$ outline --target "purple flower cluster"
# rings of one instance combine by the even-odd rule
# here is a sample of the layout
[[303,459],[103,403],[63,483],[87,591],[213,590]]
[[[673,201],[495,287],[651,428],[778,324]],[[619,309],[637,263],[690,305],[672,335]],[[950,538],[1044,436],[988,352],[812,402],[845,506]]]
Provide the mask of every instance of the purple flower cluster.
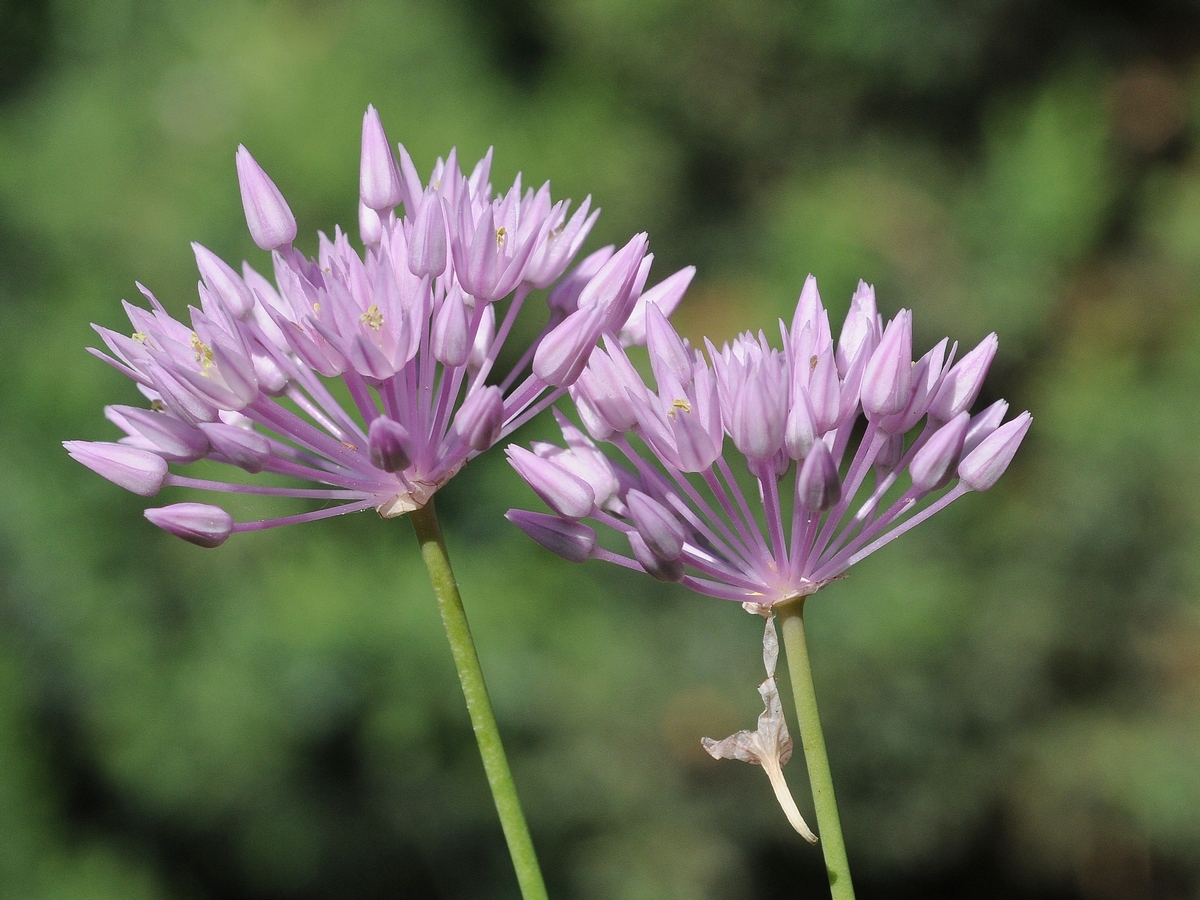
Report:
[[[314,499],[327,505],[313,511],[265,521],[237,523],[219,506],[188,502],[145,511],[151,522],[198,545],[217,546],[231,534],[373,508],[386,518],[420,508],[461,467],[557,399],[578,376],[602,335],[615,346],[644,340],[646,304],[674,308],[691,276],[688,269],[643,293],[651,262],[644,234],[619,249],[603,248],[567,271],[596,218],[588,198],[570,215],[568,202],[552,203],[548,184],[523,192],[519,175],[508,192],[494,195],[489,180],[491,152],[466,177],[452,150],[424,185],[402,145],[397,160],[374,108],[368,108],[363,125],[359,226],[365,250],[360,256],[339,228],[331,241],[322,233],[316,260],[307,258],[292,246],[298,227],[281,193],[243,146],[237,151],[237,170],[248,227],[257,246],[273,254],[274,283],[245,264],[240,273],[197,244],[200,308],[191,308],[189,324],[174,319],[144,287],[150,310],[125,303],[133,335],[96,327],[109,352],[92,351],[136,382],[150,407],[109,406],[105,415],[126,434],[117,442],[66,441],[71,456],[122,487],[149,497],[167,485]],[[545,329],[503,378],[493,372],[501,350],[530,291],[549,288],[550,317]],[[210,459],[252,473],[269,472],[310,482],[294,488],[191,478],[170,473],[167,466]],[[325,379],[339,379],[353,405],[350,412],[336,399]]]
[[[873,288],[860,283],[836,345],[813,278],[808,277],[789,329],[781,320],[782,350],[772,348],[764,335],[745,334],[719,349],[706,341],[707,357],[678,336],[662,311],[651,304],[645,314],[647,345],[656,388],[648,387],[616,341],[596,351],[570,392],[587,434],[559,415],[565,445],[508,446],[509,461],[554,512],[553,516],[513,509],[508,518],[539,543],[569,560],[604,559],[713,596],[768,607],[815,592],[856,563],[968,492],[990,489],[1007,467],[1032,422],[1028,412],[1003,423],[1008,404],[1002,399],[973,416],[969,414],[998,346],[993,334],[959,359],[945,339],[917,360],[913,359],[911,313],[904,309],[885,325],[877,311]],[[586,519],[620,533],[618,550],[606,549]],[[614,445],[630,466],[615,464],[596,442]],[[724,449],[728,438],[745,464],[735,472]]]

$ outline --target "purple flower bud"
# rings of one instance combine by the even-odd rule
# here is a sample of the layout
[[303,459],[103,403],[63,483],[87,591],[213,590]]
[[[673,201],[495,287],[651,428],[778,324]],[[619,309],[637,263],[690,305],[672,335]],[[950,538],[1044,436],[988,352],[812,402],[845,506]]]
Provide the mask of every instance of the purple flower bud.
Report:
[[158,508],[148,508],[143,513],[150,522],[176,536],[205,548],[215,548],[227,540],[233,529],[233,521],[229,513],[219,507],[202,503],[185,502]]
[[929,419],[936,421],[947,421],[961,412],[969,410],[979,393],[984,379],[997,351],[999,339],[993,332],[954,365],[946,375],[928,410]]
[[564,316],[574,312],[578,307],[578,298],[583,289],[608,261],[613,255],[615,248],[610,245],[598,250],[586,257],[567,275],[563,278],[550,290],[547,301],[551,310]]
[[967,455],[979,445],[984,439],[998,428],[1003,421],[1009,407],[1008,402],[1002,399],[996,401],[971,419],[971,424],[964,442],[963,456]]
[[693,368],[692,355],[684,341],[678,334],[665,315],[657,306],[651,305],[645,311],[645,326],[647,347],[653,372],[661,389],[668,383],[684,383],[690,380]]
[[595,507],[593,490],[588,483],[550,460],[539,457],[531,451],[516,445],[509,445],[505,451],[511,465],[539,496],[556,512],[564,518],[575,520],[588,516]]
[[806,391],[801,387],[789,408],[785,425],[784,444],[789,457],[795,460],[802,460],[806,457],[820,436],[814,421]]
[[1027,411],[1022,413],[1013,420],[999,427],[984,439],[959,464],[958,473],[961,480],[973,490],[982,492],[992,487],[1008,467],[1030,426],[1032,419]]
[[253,351],[251,357],[255,377],[261,390],[270,395],[277,395],[283,392],[290,382],[290,377],[273,357],[265,353]]
[[592,557],[597,547],[597,538],[594,529],[579,522],[566,521],[556,516],[514,509],[506,512],[506,518],[544,548],[571,562],[584,562]]
[[787,393],[781,369],[769,359],[764,359],[756,369],[749,372],[734,394],[729,424],[729,431],[736,447],[749,458],[763,460],[773,457],[783,445],[787,413],[786,405]]
[[202,423],[199,427],[211,443],[214,450],[226,459],[230,463],[252,473],[258,473],[264,469],[271,456],[271,448],[269,440],[263,435],[250,429],[224,423]]
[[861,388],[861,402],[864,411],[869,418],[878,418],[898,413],[905,409],[911,398],[913,358],[912,353],[911,312],[902,309],[888,325],[878,346],[872,355],[864,373]]
[[879,339],[879,324],[874,289],[861,280],[853,298],[839,338],[836,355],[836,360],[839,372],[844,378],[855,360],[862,352],[873,353]]
[[877,472],[888,473],[895,469],[900,463],[904,456],[905,448],[905,436],[902,432],[894,434],[886,435],[881,447],[873,461],[873,465]]
[[242,200],[249,230],[256,245],[265,250],[276,250],[290,245],[296,236],[297,230],[296,220],[279,190],[243,145],[239,145],[236,156],[236,163]]
[[418,204],[409,238],[407,263],[410,271],[417,276],[434,278],[442,274],[446,267],[447,257],[447,235],[442,203],[435,193],[429,192]]
[[167,476],[168,468],[166,461],[160,456],[152,452],[116,443],[102,442],[68,441],[62,444],[74,459],[113,483],[141,496],[152,496],[160,491]]
[[504,402],[502,390],[498,386],[492,385],[475,391],[466,398],[454,420],[454,430],[471,449],[481,452],[493,446],[501,437],[504,423]]
[[840,500],[841,486],[836,465],[827,445],[822,441],[817,441],[805,459],[799,473],[796,491],[798,500],[804,508],[812,512],[821,512],[831,507]]
[[370,247],[378,246],[381,240],[383,232],[383,226],[378,214],[360,201],[359,205],[358,214],[360,237],[364,245]]
[[949,422],[936,431],[914,456],[909,468],[914,488],[923,493],[939,489],[945,485],[953,475],[960,458],[964,441],[970,422],[969,413],[961,412]]
[[663,560],[675,560],[681,555],[686,537],[685,529],[676,516],[660,503],[639,490],[633,489],[628,491],[625,500],[628,507],[630,518],[648,547],[656,558]]
[[635,529],[628,532],[627,537],[636,560],[648,574],[661,581],[672,583],[681,581],[684,575],[684,566],[682,560],[677,557],[672,559],[664,559],[658,556],[651,550],[639,531]]
[[399,170],[377,111],[373,105],[369,105],[363,119],[360,173],[360,196],[364,205],[378,212],[392,209],[400,203],[403,196]]
[[209,442],[202,432],[188,423],[167,414],[130,406],[110,406],[105,409],[106,416],[130,435],[137,435],[146,440],[155,452],[171,462],[189,462],[202,458],[209,449]]
[[208,289],[225,307],[236,318],[243,319],[250,313],[254,304],[254,298],[243,279],[229,266],[215,254],[194,241],[192,246],[200,273]]
[[[822,435],[838,426],[841,406],[841,385],[837,372],[836,363],[832,347],[826,347],[816,358],[815,364],[811,359],[807,363],[811,369],[808,378],[808,394],[814,425],[818,434]],[[797,363],[803,365],[804,361]]]
[[548,385],[559,387],[567,387],[575,381],[586,364],[599,336],[605,317],[605,310],[600,307],[579,308],[542,339],[535,352],[532,369],[535,375]]
[[648,309],[652,304],[666,317],[670,317],[681,301],[696,272],[695,266],[688,266],[676,272],[652,288],[642,293],[635,304],[633,310],[618,334],[622,346],[643,346],[647,343],[646,314]]
[[411,464],[411,437],[407,429],[399,423],[385,416],[379,416],[371,422],[368,431],[368,454],[373,465],[382,471],[395,472],[408,468]]
[[456,286],[449,290],[434,316],[431,338],[433,356],[446,367],[456,368],[466,363],[470,356],[471,348],[469,313],[460,290]]

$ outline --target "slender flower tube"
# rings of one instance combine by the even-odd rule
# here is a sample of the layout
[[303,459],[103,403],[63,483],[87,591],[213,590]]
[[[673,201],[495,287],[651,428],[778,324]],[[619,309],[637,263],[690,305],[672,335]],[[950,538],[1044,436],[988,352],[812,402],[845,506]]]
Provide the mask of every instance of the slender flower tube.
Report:
[[[714,597],[737,601],[768,619],[763,653],[768,677],[759,688],[765,706],[757,728],[704,744],[711,754],[763,765],[791,823],[806,839],[815,840],[787,791],[781,768],[792,750],[773,678],[777,644],[772,616],[779,616],[832,893],[837,900],[854,897],[810,671],[802,616],[805,598],[842,576],[857,562],[969,492],[989,489],[1007,468],[1032,422],[1027,412],[1003,424],[1007,406],[1002,400],[972,417],[969,412],[997,349],[995,334],[955,363],[956,348],[944,340],[918,359],[913,357],[911,312],[902,310],[886,324],[877,312],[873,288],[860,283],[836,345],[813,278],[808,277],[790,326],[780,323],[782,349],[774,349],[764,334],[745,334],[719,349],[706,342],[707,357],[678,336],[657,304],[648,304],[633,326],[645,334],[655,386],[647,386],[616,340],[594,353],[570,391],[586,433],[559,416],[565,446],[537,443],[532,450],[509,446],[509,461],[555,514],[509,511],[508,518],[544,547],[572,561],[602,559]],[[601,452],[596,442],[609,443],[623,463]]]
[[[232,534],[373,508],[386,518],[420,509],[470,459],[488,449],[566,392],[602,336],[627,345],[645,335],[628,321],[644,319],[647,302],[677,303],[689,269],[643,292],[651,259],[642,234],[620,249],[607,248],[570,272],[568,268],[596,218],[589,199],[571,216],[568,202],[552,202],[548,186],[522,192],[520,176],[506,193],[494,195],[489,180],[491,152],[466,176],[453,153],[437,163],[428,184],[423,184],[402,146],[398,162],[375,109],[364,116],[360,185],[360,216],[364,249],[359,253],[340,229],[320,238],[317,257],[309,260],[292,246],[297,224],[281,192],[245,147],[238,147],[236,163],[247,224],[257,246],[272,251],[272,280],[244,265],[240,273],[204,247],[193,244],[201,279],[188,322],[174,319],[150,292],[139,285],[151,308],[124,304],[134,330],[131,336],[96,326],[107,351],[91,351],[137,382],[151,407],[109,406],[108,418],[126,434],[118,443],[73,441],[65,444],[73,457],[123,487],[148,497],[169,486],[306,498],[320,505],[308,513],[231,524]],[[545,288],[560,298],[545,329],[506,374],[495,371],[503,347],[531,290]],[[186,477],[166,468],[206,458],[252,474],[266,472],[298,479],[307,486],[289,487]],[[148,515],[164,529],[206,547],[214,544],[207,530],[176,526],[179,515]],[[353,405],[347,410],[326,381],[340,380]]]

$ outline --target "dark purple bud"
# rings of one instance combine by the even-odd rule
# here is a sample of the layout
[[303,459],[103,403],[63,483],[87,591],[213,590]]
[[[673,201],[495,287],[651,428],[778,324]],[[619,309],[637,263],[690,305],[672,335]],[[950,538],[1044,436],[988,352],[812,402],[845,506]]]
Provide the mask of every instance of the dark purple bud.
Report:
[[379,416],[371,422],[368,431],[368,455],[375,467],[387,472],[398,472],[411,466],[411,438],[407,429],[399,423],[385,416]]
[[290,246],[298,231],[295,218],[279,190],[243,145],[239,145],[236,157],[236,163],[242,200],[248,227],[254,242],[263,250],[274,250]]
[[463,403],[454,420],[454,430],[471,449],[481,452],[493,446],[501,437],[504,423],[504,402],[502,390],[498,386],[493,385],[474,391]]
[[625,498],[631,520],[648,547],[657,558],[664,560],[675,560],[681,555],[686,537],[685,529],[676,516],[660,503],[642,492],[635,489],[628,492]]
[[517,445],[509,445],[506,451],[509,462],[517,472],[530,486],[556,513],[565,518],[575,520],[585,517],[593,511],[595,504],[594,492],[588,483],[550,460],[539,457],[531,451]]
[[836,465],[827,445],[822,441],[816,441],[800,469],[796,491],[798,500],[805,509],[814,512],[824,511],[839,501],[841,493],[841,485]]
[[627,537],[636,560],[648,574],[661,581],[675,583],[681,581],[684,575],[684,564],[679,557],[672,559],[664,559],[658,556],[651,550],[639,531],[635,529],[628,532]]
[[167,476],[168,468],[166,461],[160,456],[152,452],[117,443],[76,441],[67,441],[62,444],[74,459],[113,483],[141,496],[152,496],[160,491]]
[[217,547],[229,537],[233,528],[233,521],[229,513],[219,507],[207,504],[185,502],[158,508],[145,509],[144,515],[150,522],[176,536],[205,548]]
[[224,457],[230,463],[252,473],[258,473],[264,469],[271,456],[271,444],[264,435],[250,429],[219,422],[220,423],[203,423],[199,426],[212,445],[213,449]]
[[594,529],[579,522],[564,520],[556,516],[513,509],[506,512],[506,518],[544,548],[572,562],[583,562],[591,558],[597,547],[597,538]]
[[992,487],[1008,467],[1030,426],[1032,420],[1029,412],[1023,412],[1013,420],[997,428],[963,459],[958,468],[959,478],[973,490],[982,492]]
[[961,412],[934,433],[914,456],[909,468],[914,487],[923,493],[942,488],[953,476],[962,452],[963,444],[970,422],[969,413]]

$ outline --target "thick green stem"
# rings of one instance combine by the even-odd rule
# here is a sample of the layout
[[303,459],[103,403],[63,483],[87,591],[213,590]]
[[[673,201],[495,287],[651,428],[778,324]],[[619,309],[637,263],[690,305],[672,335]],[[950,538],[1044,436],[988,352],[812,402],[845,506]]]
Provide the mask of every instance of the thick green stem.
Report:
[[432,583],[463,691],[488,780],[524,900],[547,900],[547,894],[528,828],[504,750],[457,584],[452,570],[432,498],[424,507],[410,513],[426,566]]
[[803,619],[804,597],[777,607],[788,665],[803,747],[812,790],[820,841],[823,851],[833,900],[853,900],[854,894],[823,732],[820,721],[808,653]]

